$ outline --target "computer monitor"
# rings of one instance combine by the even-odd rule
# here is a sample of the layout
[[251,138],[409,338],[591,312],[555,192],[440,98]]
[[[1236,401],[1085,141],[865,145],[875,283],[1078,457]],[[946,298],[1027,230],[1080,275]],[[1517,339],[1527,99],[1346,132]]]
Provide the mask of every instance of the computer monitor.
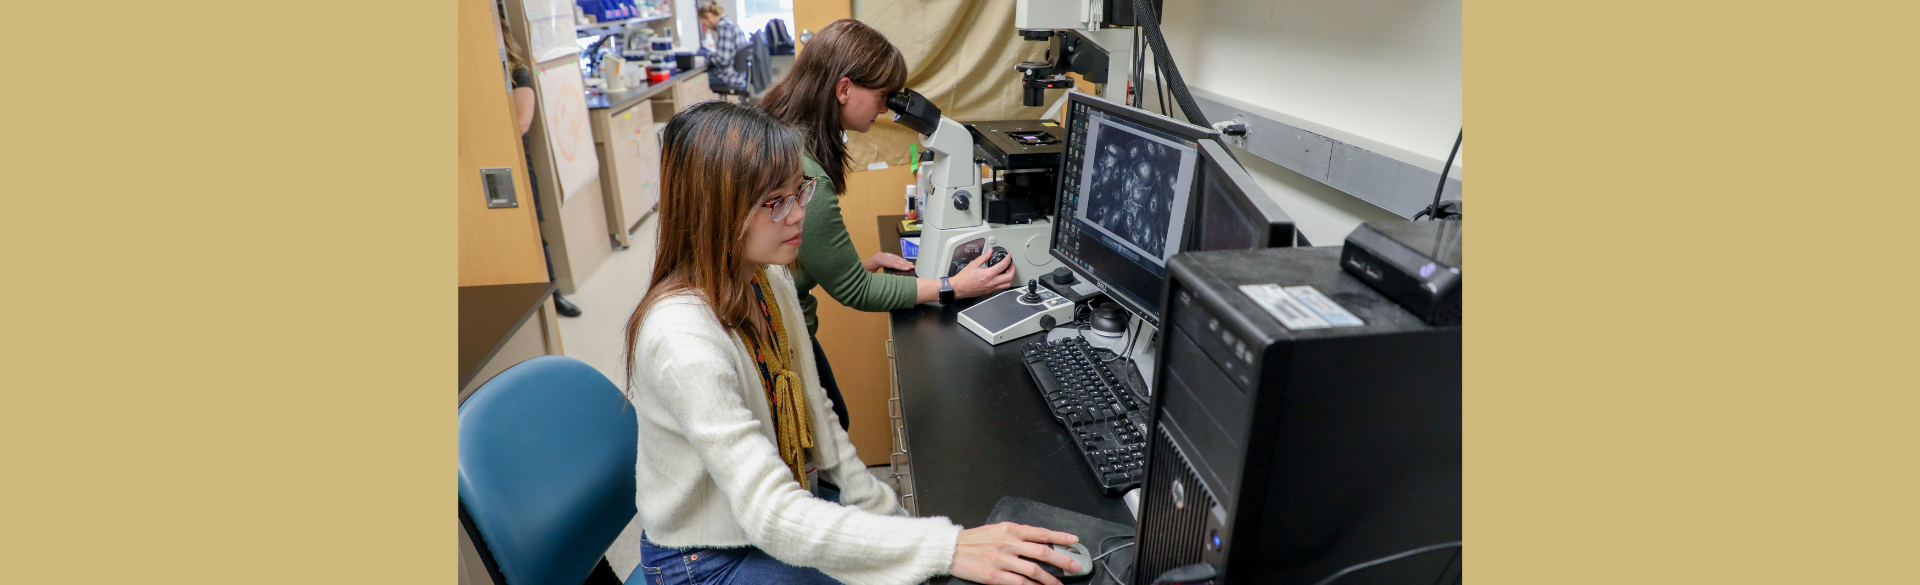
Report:
[[1194,181],[1201,168],[1201,142],[1218,136],[1214,131],[1080,93],[1069,96],[1066,147],[1062,157],[1050,253],[1079,276],[1095,284],[1130,312],[1155,325],[1167,260],[1180,251],[1187,240]]
[[1191,238],[1183,251],[1205,251],[1295,246],[1295,223],[1254,180],[1218,140],[1202,140],[1201,145],[1202,174],[1198,182],[1194,226]]

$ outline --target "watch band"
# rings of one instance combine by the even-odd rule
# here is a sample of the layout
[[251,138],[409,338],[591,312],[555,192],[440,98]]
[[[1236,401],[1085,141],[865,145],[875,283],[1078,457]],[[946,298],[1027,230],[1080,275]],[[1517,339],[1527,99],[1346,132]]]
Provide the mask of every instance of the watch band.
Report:
[[952,304],[955,300],[955,293],[949,281],[949,277],[940,277],[941,285],[939,292],[939,299],[942,304]]

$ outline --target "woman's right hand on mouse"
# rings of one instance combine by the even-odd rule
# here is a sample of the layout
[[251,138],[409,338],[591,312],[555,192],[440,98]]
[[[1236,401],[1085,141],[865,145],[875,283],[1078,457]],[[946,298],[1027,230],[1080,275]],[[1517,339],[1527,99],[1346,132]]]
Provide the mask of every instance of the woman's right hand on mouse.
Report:
[[1061,585],[1057,578],[1041,569],[1032,559],[1039,559],[1072,572],[1082,570],[1078,563],[1052,548],[1051,544],[1074,544],[1078,538],[1071,534],[1007,522],[963,530],[960,534],[950,572],[954,576],[986,585],[1027,585],[1030,581],[1048,585]]
[[971,298],[1006,289],[1010,286],[1014,276],[1014,263],[1011,255],[992,266],[981,266],[990,258],[990,254],[984,252],[959,273],[948,279],[954,290],[956,298]]

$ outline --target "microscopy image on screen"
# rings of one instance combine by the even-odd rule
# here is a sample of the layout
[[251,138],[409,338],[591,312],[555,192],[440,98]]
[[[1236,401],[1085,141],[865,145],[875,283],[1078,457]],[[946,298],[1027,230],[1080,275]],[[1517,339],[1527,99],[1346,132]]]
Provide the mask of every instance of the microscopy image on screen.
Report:
[[1183,153],[1177,147],[1107,125],[1100,134],[1097,146],[1091,154],[1089,181],[1086,186],[1086,209],[1081,218],[1124,240],[1151,258],[1162,258],[1166,249],[1171,221],[1177,199],[1176,195]]

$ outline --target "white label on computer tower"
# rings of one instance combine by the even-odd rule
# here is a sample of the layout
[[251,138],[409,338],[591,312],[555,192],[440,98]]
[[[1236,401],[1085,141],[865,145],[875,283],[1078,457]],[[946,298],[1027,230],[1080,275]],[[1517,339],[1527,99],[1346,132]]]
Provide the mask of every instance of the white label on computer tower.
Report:
[[1240,290],[1288,328],[1294,330],[1327,328],[1332,326],[1329,322],[1276,284],[1262,284],[1260,285],[1240,285]]
[[1338,327],[1361,326],[1364,322],[1327,297],[1311,286],[1291,286],[1283,287],[1285,291],[1319,315],[1333,326]]

